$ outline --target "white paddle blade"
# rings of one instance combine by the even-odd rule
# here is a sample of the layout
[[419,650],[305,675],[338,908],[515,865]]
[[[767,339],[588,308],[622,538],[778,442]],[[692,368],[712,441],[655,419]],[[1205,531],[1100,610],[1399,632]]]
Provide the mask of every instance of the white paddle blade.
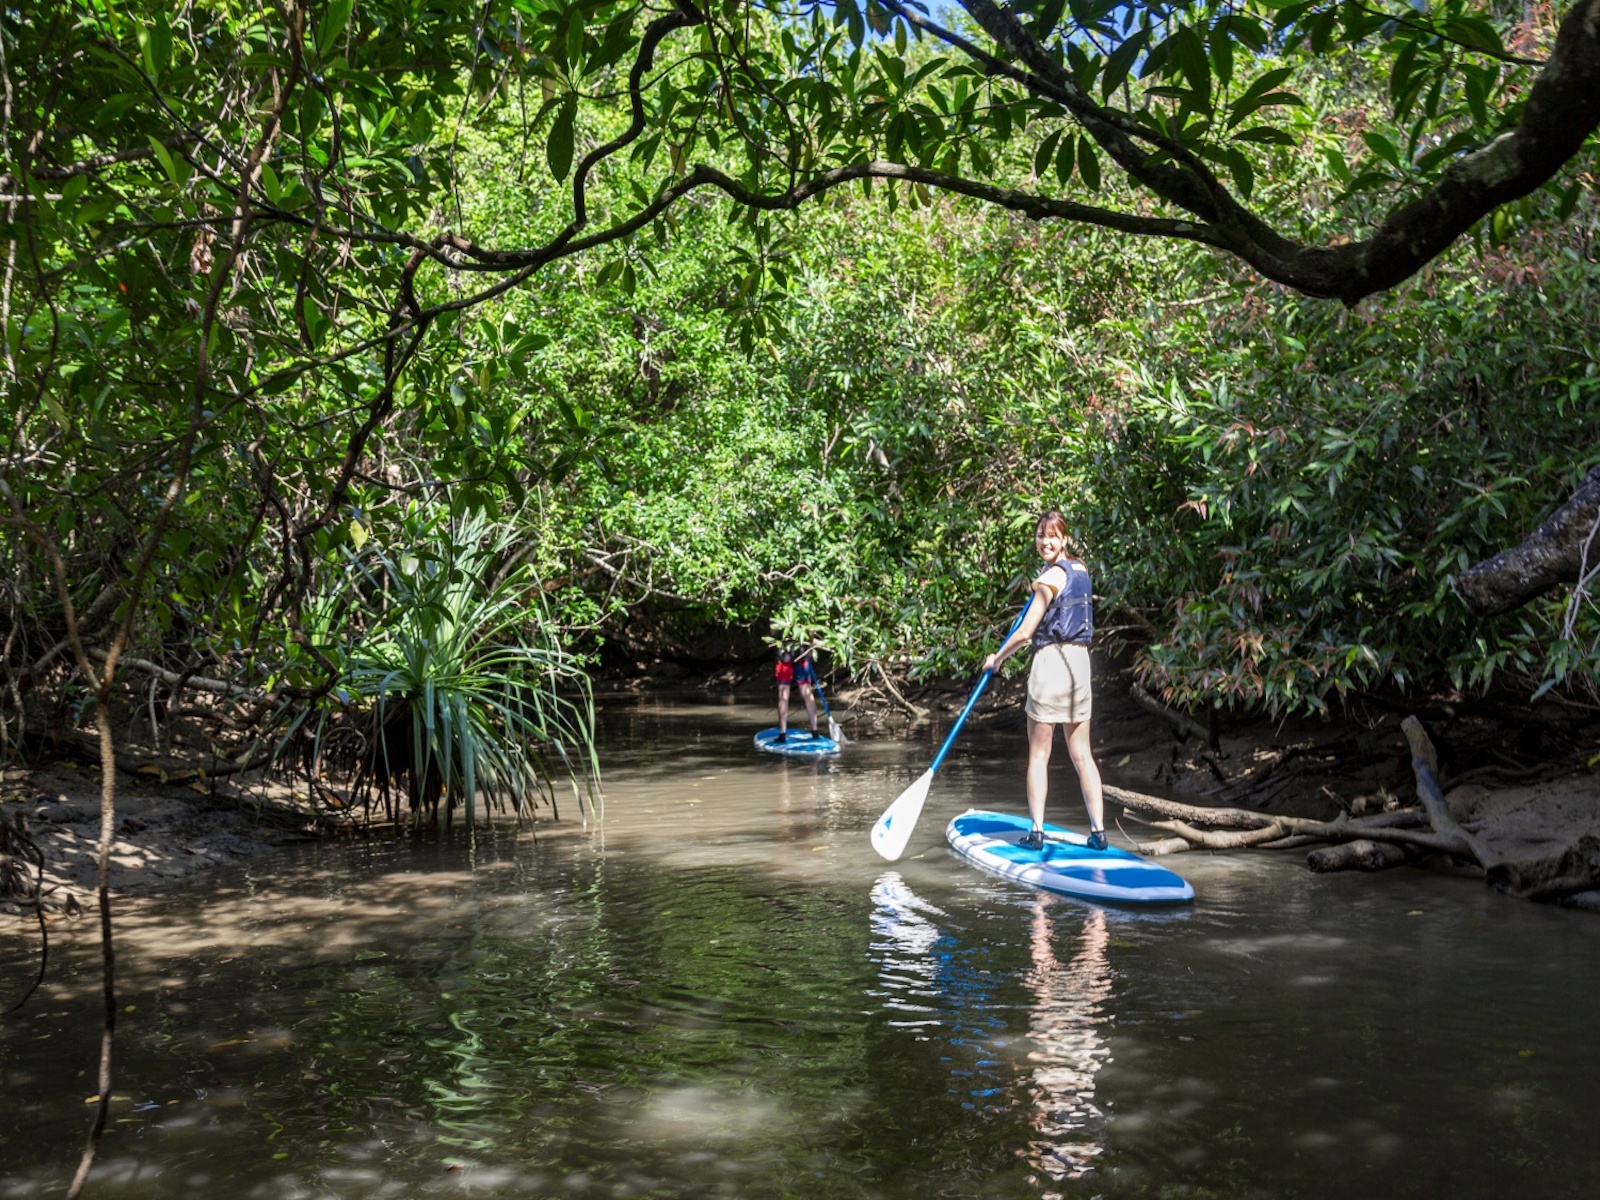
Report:
[[842,728],[834,718],[830,715],[828,719],[829,737],[841,746],[847,744],[848,740]]
[[933,781],[933,773],[931,768],[900,794],[874,825],[870,837],[872,848],[883,858],[893,862],[902,855],[911,837]]

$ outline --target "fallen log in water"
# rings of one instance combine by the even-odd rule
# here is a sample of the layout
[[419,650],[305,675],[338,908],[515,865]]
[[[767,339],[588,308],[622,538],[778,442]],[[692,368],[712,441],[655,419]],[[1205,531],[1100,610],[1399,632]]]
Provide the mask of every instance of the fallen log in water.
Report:
[[1316,829],[1347,825],[1352,829],[1416,828],[1426,824],[1426,815],[1419,809],[1405,809],[1356,818],[1340,818],[1334,822],[1324,822],[1311,818],[1301,818],[1238,808],[1221,808],[1193,805],[1157,797],[1106,784],[1104,794],[1134,814],[1183,822],[1198,829],[1258,829],[1276,825],[1298,829]]
[[1261,844],[1260,849],[1299,849],[1308,846],[1321,844],[1322,839],[1310,835],[1294,834],[1274,841]]
[[1167,854],[1185,847],[1224,850],[1252,847],[1293,848],[1319,842],[1342,842],[1365,838],[1449,853],[1449,847],[1420,828],[1426,825],[1426,815],[1420,810],[1403,810],[1358,818],[1341,818],[1331,822],[1232,808],[1209,808],[1163,799],[1107,785],[1104,794],[1152,827],[1177,836],[1137,846],[1143,854]]
[[1151,842],[1135,842],[1135,847],[1138,852],[1146,856],[1153,857],[1179,852],[1189,849],[1191,844],[1187,839],[1180,837],[1170,837]]

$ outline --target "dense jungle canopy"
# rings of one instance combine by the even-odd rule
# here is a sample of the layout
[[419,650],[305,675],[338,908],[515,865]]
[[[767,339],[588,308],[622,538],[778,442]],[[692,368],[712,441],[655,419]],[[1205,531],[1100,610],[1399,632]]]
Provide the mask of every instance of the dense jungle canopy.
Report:
[[[573,3],[540,0],[128,3],[46,0],[1,11],[5,382],[3,726],[8,743],[106,711],[119,695],[159,719],[202,700],[239,745],[271,746],[296,729],[322,753],[352,711],[378,714],[350,754],[370,760],[428,696],[442,729],[513,731],[564,754],[582,739],[583,710],[560,702],[596,654],[716,657],[771,636],[814,639],[854,672],[969,670],[1025,573],[1031,513],[1063,507],[1095,572],[1106,626],[1168,700],[1258,710],[1322,709],[1353,690],[1592,691],[1600,626],[1585,590],[1600,484],[1580,486],[1600,457],[1600,279],[1595,129],[1600,120],[1600,2],[1023,2]],[[512,791],[558,763],[486,760],[443,744],[434,771],[470,800],[475,772]]]

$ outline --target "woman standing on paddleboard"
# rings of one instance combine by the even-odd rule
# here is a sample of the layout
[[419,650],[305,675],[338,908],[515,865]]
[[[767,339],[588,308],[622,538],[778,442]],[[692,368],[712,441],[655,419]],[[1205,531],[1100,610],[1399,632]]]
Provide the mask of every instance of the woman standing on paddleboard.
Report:
[[1033,597],[1019,626],[983,664],[986,671],[994,670],[1025,644],[1034,648],[1026,708],[1029,751],[1026,786],[1032,830],[1021,842],[1032,849],[1042,849],[1049,762],[1056,725],[1062,726],[1069,755],[1076,770],[1090,824],[1089,848],[1105,849],[1102,782],[1090,746],[1091,689],[1088,648],[1093,628],[1091,577],[1082,561],[1068,553],[1066,520],[1059,511],[1044,512],[1036,525],[1035,548],[1047,565],[1033,583]]

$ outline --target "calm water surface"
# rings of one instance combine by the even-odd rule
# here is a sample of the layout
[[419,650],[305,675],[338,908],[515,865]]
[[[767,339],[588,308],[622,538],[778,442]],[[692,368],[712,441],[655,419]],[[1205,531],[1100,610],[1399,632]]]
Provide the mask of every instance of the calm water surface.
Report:
[[[1600,919],[1497,898],[1475,882],[1413,872],[1315,878],[1296,855],[1181,856],[1172,860],[1199,892],[1192,910],[1140,914],[1047,897],[970,870],[943,848],[943,823],[969,805],[1021,807],[1022,736],[974,734],[944,767],[906,859],[889,866],[871,854],[865,833],[877,815],[928,763],[933,742],[859,743],[833,764],[790,762],[756,753],[748,736],[770,716],[754,708],[618,702],[607,707],[605,828],[584,830],[569,811],[535,838],[504,833],[448,843],[315,846],[120,907],[121,997],[115,1116],[88,1193],[92,1197],[909,1197],[1592,1197],[1600,1194],[1594,1098]],[[78,1158],[94,1091],[99,980],[92,938],[65,932],[46,992],[0,1026],[0,1198],[59,1195]],[[32,967],[15,937],[0,942],[7,1005]],[[1077,825],[1082,812],[1062,801],[1056,818]]]

